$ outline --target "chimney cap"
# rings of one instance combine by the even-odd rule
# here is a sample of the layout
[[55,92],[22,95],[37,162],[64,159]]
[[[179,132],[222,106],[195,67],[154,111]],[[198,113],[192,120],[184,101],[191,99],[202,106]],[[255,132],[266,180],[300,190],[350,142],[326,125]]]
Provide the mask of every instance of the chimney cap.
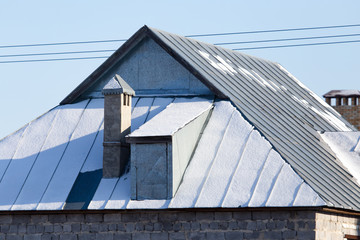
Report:
[[102,91],[103,96],[104,95],[119,94],[125,93],[129,95],[135,96],[135,92],[117,73],[113,78],[109,80],[109,81],[104,87]]
[[360,96],[360,91],[358,90],[332,90],[322,96],[325,97],[342,97],[351,97]]

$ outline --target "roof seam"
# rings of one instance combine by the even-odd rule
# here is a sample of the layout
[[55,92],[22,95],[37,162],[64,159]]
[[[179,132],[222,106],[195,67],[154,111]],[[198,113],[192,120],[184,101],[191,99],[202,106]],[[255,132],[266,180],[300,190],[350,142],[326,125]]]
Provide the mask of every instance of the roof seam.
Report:
[[254,129],[252,129],[247,136],[246,139],[245,143],[242,149],[240,154],[239,159],[234,170],[226,187],[223,198],[221,204],[222,208],[224,203],[227,198],[228,192],[230,188],[231,184],[232,186],[234,176],[238,170],[239,167],[244,153],[250,138],[250,137],[254,131]]
[[50,184],[56,171],[57,171],[58,167],[61,162],[66,151],[72,138],[75,131],[81,119],[82,118],[85,111],[91,100],[92,99],[89,99],[86,105],[82,111],[81,116],[79,118],[78,122],[77,122],[75,127],[73,131],[70,136],[65,148],[64,149],[63,153],[62,153],[60,158],[55,168],[49,181],[48,182],[46,187],[43,193],[42,194],[40,199],[35,208],[36,209],[38,208],[44,196],[47,191]]
[[198,201],[202,194],[203,188],[203,187],[207,181],[209,176],[209,174],[213,166],[215,161],[216,161],[219,151],[222,145],[229,128],[230,121],[232,120],[235,110],[234,108],[228,121],[223,135],[222,136],[221,140],[216,151],[216,153],[213,160],[212,160],[211,164],[208,168],[206,172],[207,172],[206,177],[202,182],[200,186],[200,191],[197,195],[196,199],[193,206],[197,207],[196,206]]
[[268,203],[271,198],[272,194],[273,196],[273,191],[276,185],[278,179],[284,167],[284,166],[288,163],[284,162],[283,163],[274,180],[273,181],[271,188],[270,193],[264,205],[265,206],[267,206]]
[[27,124],[26,127],[22,133],[20,138],[17,144],[16,149],[15,149],[13,154],[4,171],[3,174],[0,179],[0,183],[1,183],[11,163],[13,159],[13,158],[17,152],[20,144],[22,142],[23,138],[24,135],[28,128],[32,122],[31,122]]
[[27,171],[27,176],[25,178],[17,195],[14,201],[11,205],[12,205],[11,208],[13,207],[22,191],[25,184],[36,162],[49,136],[51,131],[52,131],[55,121],[55,120],[58,116],[59,112],[60,112],[58,108],[57,111],[53,118],[52,119],[51,125],[47,132],[47,134],[38,153],[37,154],[28,172]]
[[[254,184],[253,189],[251,192],[251,195],[247,202],[243,205],[245,206],[249,206],[254,195],[258,186],[259,180],[262,175],[263,172],[265,167],[266,162],[268,161],[269,157],[271,151],[276,151],[271,147],[268,152],[266,158],[261,167],[260,173],[258,175],[256,179]],[[268,142],[268,140],[264,139],[264,140]]]

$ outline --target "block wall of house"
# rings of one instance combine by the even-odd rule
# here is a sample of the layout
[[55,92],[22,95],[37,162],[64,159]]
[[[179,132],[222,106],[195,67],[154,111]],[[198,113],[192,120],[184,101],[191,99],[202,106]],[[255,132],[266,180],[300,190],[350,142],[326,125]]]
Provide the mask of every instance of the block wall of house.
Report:
[[354,239],[359,239],[360,233],[360,216],[351,216],[342,214],[330,213],[324,213],[320,212],[316,214],[316,239],[329,239],[333,240]]
[[75,240],[102,239],[107,240],[118,239],[139,240],[186,239],[190,240],[201,239],[231,240],[240,239],[344,239],[345,234],[355,235],[359,234],[359,222],[360,218],[338,214],[320,213],[313,211],[297,210],[237,211],[218,211],[214,210],[180,211],[155,210],[151,211],[108,211],[86,212],[30,213],[0,214],[0,239],[41,240],[50,239],[61,240],[66,239]]
[[341,114],[345,119],[359,130],[360,130],[360,105],[342,105],[338,106],[333,106],[333,108]]
[[139,240],[144,239],[149,240],[154,239],[159,240],[166,239],[214,239],[218,240],[249,239],[315,239],[315,218],[316,212],[312,211],[218,211],[212,210],[192,211],[172,211],[160,210],[158,211],[117,211],[84,213],[86,212],[68,213],[61,212],[48,214],[44,213],[17,213],[0,215],[0,239],[42,240],[47,239],[72,239],[76,240],[95,239],[124,239]]

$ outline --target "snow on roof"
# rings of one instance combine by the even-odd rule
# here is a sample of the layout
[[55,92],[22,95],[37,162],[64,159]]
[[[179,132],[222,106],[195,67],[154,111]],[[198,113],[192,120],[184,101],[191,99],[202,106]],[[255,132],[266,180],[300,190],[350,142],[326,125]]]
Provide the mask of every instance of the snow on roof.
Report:
[[360,91],[358,90],[332,90],[322,96],[327,97],[345,97],[356,96],[360,96]]
[[[336,159],[335,155],[326,145],[323,141],[319,141],[320,136],[317,131],[355,131],[354,127],[346,121],[330,106],[305,86],[284,68],[280,64],[195,40],[145,26],[132,36],[131,41],[121,47],[92,74],[61,102],[62,104],[74,102],[86,92],[90,90],[92,85],[101,82],[103,74],[108,71],[113,71],[109,67],[121,62],[128,62],[131,50],[137,48],[139,43],[148,38],[155,42],[171,56],[180,63],[218,97],[222,99],[230,99],[244,117],[264,135],[281,155],[310,186],[330,205],[336,207],[360,210],[360,187]],[[143,111],[147,111],[147,107],[135,109],[133,113],[143,117]],[[142,125],[134,120],[132,130]],[[125,63],[123,67],[129,70]]]
[[348,170],[356,179],[360,186],[360,132],[326,132],[321,135],[323,139],[330,147],[334,151],[338,158]]
[[[217,102],[192,159],[186,171],[182,182],[174,198],[170,200],[152,200],[138,201],[130,200],[130,178],[128,172],[119,178],[99,180],[96,184],[97,190],[89,203],[88,209],[140,209],[223,207],[296,206],[318,206],[326,204],[313,189],[304,182],[270,145],[241,115],[228,101]],[[102,167],[103,115],[103,99],[90,99],[73,104],[63,105],[55,108],[8,137],[0,141],[0,192],[7,192],[0,197],[0,210],[62,210],[67,203],[73,187],[82,173],[98,172]],[[180,115],[186,112],[184,106],[192,105],[187,116],[193,116],[212,105],[212,101],[205,98],[134,98],[132,121],[142,126],[152,118],[154,123],[163,124],[157,117],[161,119],[169,113]]]
[[178,98],[172,103],[167,106],[166,109],[161,112],[152,119],[130,134],[129,137],[156,136],[170,136],[172,135],[191,121],[203,113],[211,108],[213,100],[196,97],[191,99],[185,98]]
[[145,208],[150,209],[173,208],[235,207],[294,206],[320,206],[326,204],[315,191],[299,177],[271,146],[241,115],[227,100],[216,103],[208,124],[199,142],[192,159],[184,175],[183,180],[174,198],[170,200],[146,200],[142,201],[130,200],[130,177],[128,173],[117,179],[102,179],[93,199],[89,205],[89,209],[132,209]]
[[[62,209],[79,173],[95,171],[102,168],[103,116],[104,99],[100,99],[84,100],[78,103],[58,106],[11,135],[0,141],[0,191],[7,194],[1,194],[0,201],[0,210],[53,210]],[[146,98],[147,105],[145,110],[140,114],[134,115],[132,121],[136,121],[140,126],[165,108],[169,103],[173,102],[175,98]],[[134,98],[134,110],[138,103],[144,102],[142,98]]]

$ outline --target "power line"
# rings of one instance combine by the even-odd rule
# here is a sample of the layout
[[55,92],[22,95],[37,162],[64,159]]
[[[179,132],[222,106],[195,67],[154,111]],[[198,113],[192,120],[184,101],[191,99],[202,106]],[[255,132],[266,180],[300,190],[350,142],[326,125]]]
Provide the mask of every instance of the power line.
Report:
[[[238,48],[232,49],[233,50],[245,50],[266,49],[276,48],[295,47],[309,46],[322,45],[340,44],[351,43],[355,43],[360,42],[360,40],[350,40],[352,41],[347,41],[327,42],[316,43],[302,44],[282,45],[267,46],[259,47]],[[0,64],[3,63],[15,63],[36,62],[41,62],[54,61],[75,60],[96,59],[108,58],[110,56],[101,56],[97,57],[93,56],[95,57],[90,57],[70,58],[66,58],[46,59],[39,59],[21,60],[1,61],[0,60]],[[95,52],[106,51],[113,51],[111,50],[99,50]],[[90,51],[86,51],[84,52],[88,52]]]
[[115,42],[124,42],[128,40],[126,39],[116,39],[114,40],[105,40],[91,41],[87,41],[69,42],[49,43],[31,44],[13,45],[8,45],[0,46],[0,48],[10,48],[27,47],[35,47],[44,46],[63,45],[67,45],[86,44],[100,43]]
[[79,51],[61,52],[57,52],[39,53],[21,54],[14,54],[4,55],[0,55],[0,58],[5,57],[19,57],[36,56],[53,55],[73,54],[77,54],[92,53],[98,53],[109,52],[113,52],[116,50],[90,50],[88,51]]
[[264,49],[277,48],[294,47],[310,46],[321,45],[341,44],[349,43],[353,43],[360,42],[360,40],[354,40],[350,41],[345,41],[331,42],[313,43],[305,44],[301,44],[283,45],[277,45],[271,46],[257,47],[239,48],[231,49],[234,50],[247,50]]
[[[296,28],[278,29],[264,30],[250,31],[236,32],[222,33],[202,34],[198,34],[188,35],[184,37],[202,37],[223,36],[230,35],[253,34],[264,33],[279,32],[296,31],[313,30],[326,29],[341,28],[360,27],[360,24],[352,24],[350,25],[344,25],[324,26],[312,27]],[[30,47],[51,46],[60,45],[64,45],[87,44],[101,43],[116,42],[124,42],[128,40],[129,39],[115,39],[111,40],[106,40],[84,41],[65,42],[51,43],[44,43],[32,44],[10,45],[6,45],[0,46],[0,48],[9,48]]]
[[279,29],[265,30],[249,31],[239,32],[219,33],[207,34],[203,34],[189,35],[185,37],[207,37],[216,36],[231,35],[250,34],[266,33],[275,32],[297,31],[312,30],[325,29],[340,28],[359,27],[360,25],[360,24],[354,24],[350,25],[343,25],[327,26],[313,27],[297,28]]
[[[347,34],[345,35],[339,35],[317,36],[308,37],[294,38],[275,39],[265,40],[244,41],[240,42],[230,42],[216,43],[213,45],[229,45],[240,44],[261,43],[271,42],[286,41],[302,40],[319,39],[330,38],[347,37],[360,36],[360,34]],[[92,50],[80,51],[58,52],[37,53],[17,54],[0,55],[0,58],[9,57],[22,57],[35,56],[56,55],[77,54],[94,53],[98,53],[113,52],[117,50],[115,49],[109,49],[105,50]],[[239,48],[242,50],[268,48],[266,47],[252,47],[250,48]],[[281,47],[286,47],[287,45],[282,46],[281,44]],[[269,48],[275,48],[271,46],[270,46]],[[288,46],[292,46],[294,45],[290,45]],[[297,46],[299,45],[295,45],[293,46]]]
[[228,42],[216,43],[213,45],[228,45],[241,44],[260,43],[272,42],[285,41],[305,40],[317,39],[332,38],[347,37],[360,36],[360,34],[347,34],[345,35],[337,35],[319,36],[306,37],[292,38],[275,39],[261,40],[246,41],[236,42]]
[[39,59],[23,60],[5,61],[0,61],[0,65],[2,63],[17,63],[34,62],[39,62],[56,61],[74,60],[97,59],[107,58],[110,56],[100,56],[98,57],[90,57],[72,58],[66,58],[48,59]]

